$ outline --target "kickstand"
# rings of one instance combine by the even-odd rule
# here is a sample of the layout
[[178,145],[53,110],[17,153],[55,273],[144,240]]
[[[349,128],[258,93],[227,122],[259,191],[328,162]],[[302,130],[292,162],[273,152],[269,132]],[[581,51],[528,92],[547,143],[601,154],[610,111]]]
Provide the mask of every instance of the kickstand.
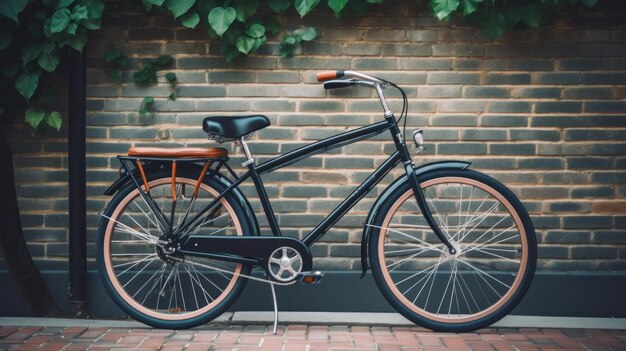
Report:
[[275,291],[274,284],[270,283],[271,290],[272,294],[274,311],[274,318],[273,335],[277,335],[278,321],[278,311],[277,300]]

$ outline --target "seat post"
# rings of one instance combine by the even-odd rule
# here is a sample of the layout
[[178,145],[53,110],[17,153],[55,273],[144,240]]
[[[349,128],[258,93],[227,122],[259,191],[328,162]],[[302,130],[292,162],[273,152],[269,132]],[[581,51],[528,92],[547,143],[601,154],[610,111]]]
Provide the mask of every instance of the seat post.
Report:
[[242,163],[242,167],[243,165],[244,167],[255,162],[246,143],[244,139],[244,137],[240,137],[240,139],[239,140],[242,146],[244,153],[246,157],[246,161]]

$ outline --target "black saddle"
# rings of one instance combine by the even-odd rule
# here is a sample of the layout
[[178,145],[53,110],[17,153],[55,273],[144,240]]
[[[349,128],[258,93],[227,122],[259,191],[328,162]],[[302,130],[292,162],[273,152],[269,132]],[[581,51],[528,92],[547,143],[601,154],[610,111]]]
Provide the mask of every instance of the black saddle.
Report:
[[254,115],[250,116],[216,116],[206,117],[203,121],[203,130],[207,133],[227,138],[239,138],[255,131],[266,127],[270,125],[270,121],[266,116],[260,115]]

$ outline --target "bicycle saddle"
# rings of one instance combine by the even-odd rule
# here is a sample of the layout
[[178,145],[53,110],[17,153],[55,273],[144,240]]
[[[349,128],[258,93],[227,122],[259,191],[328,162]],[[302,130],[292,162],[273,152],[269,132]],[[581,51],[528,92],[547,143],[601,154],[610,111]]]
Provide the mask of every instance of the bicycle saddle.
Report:
[[203,121],[203,130],[207,133],[228,138],[239,138],[252,132],[266,127],[270,125],[270,121],[266,116],[260,115],[254,115],[250,116],[216,116],[206,117]]

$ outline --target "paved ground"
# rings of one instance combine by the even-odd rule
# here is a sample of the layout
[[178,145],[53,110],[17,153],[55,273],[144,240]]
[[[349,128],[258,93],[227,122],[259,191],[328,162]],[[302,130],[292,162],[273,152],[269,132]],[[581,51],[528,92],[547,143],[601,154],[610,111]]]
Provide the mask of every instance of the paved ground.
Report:
[[156,330],[143,327],[99,327],[77,326],[64,327],[54,326],[9,326],[5,323],[0,328],[0,350],[188,350],[257,350],[280,351],[351,350],[373,351],[412,350],[626,350],[626,330],[592,329],[578,329],[490,328],[471,333],[456,334],[436,333],[417,327],[364,326],[287,324],[279,326],[278,335],[273,335],[270,325],[234,325],[214,323],[196,329],[180,331]]

